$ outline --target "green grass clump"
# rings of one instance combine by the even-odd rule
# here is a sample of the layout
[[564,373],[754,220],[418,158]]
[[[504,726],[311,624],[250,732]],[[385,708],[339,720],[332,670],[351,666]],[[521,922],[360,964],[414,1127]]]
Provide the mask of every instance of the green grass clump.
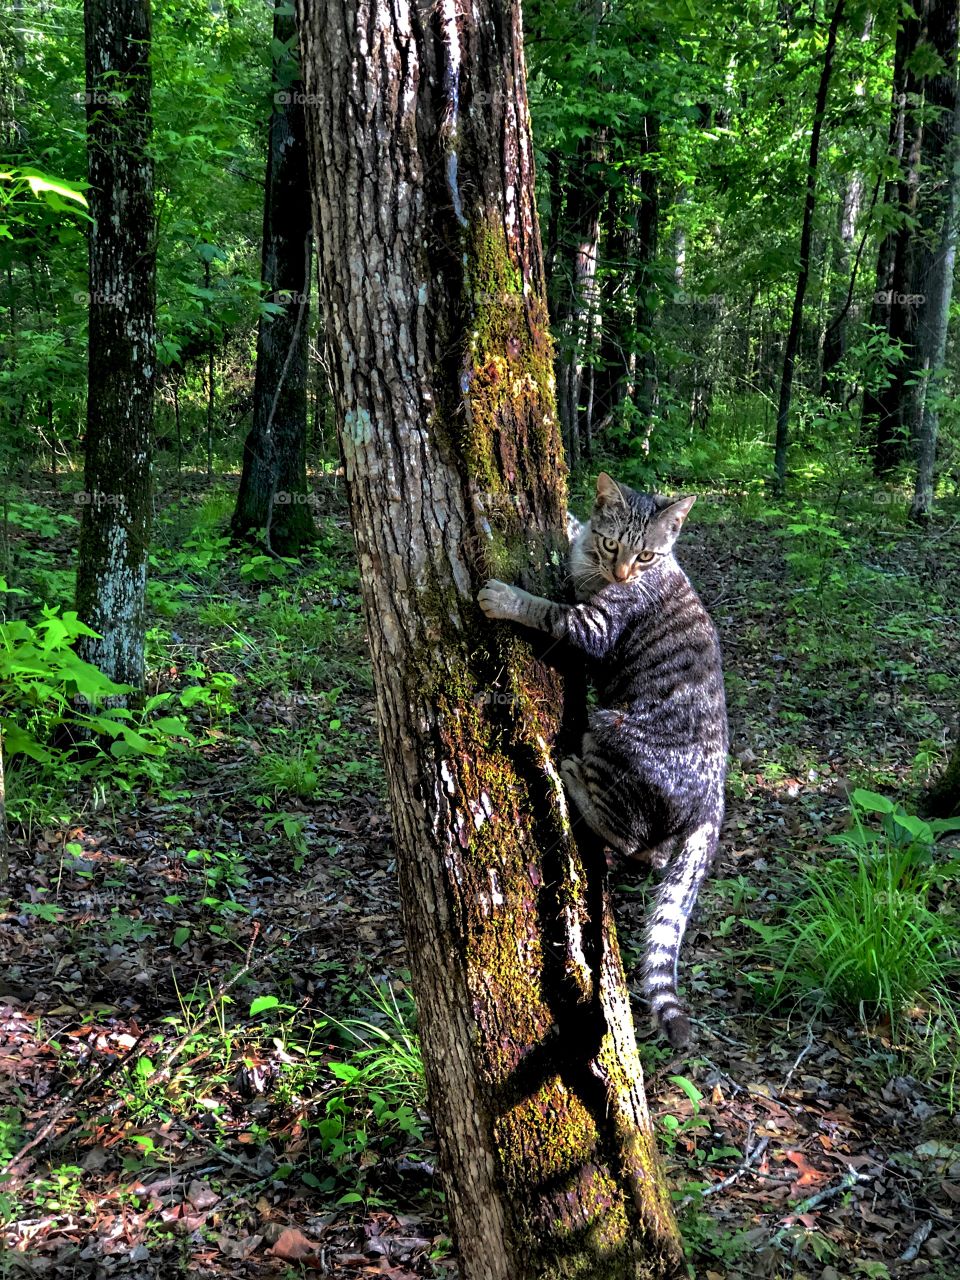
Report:
[[960,877],[960,854],[937,841],[941,835],[960,829],[960,819],[922,821],[876,793],[857,789],[852,796],[851,829],[830,839],[841,855],[803,871],[799,893],[780,922],[746,921],[761,941],[751,952],[761,963],[749,976],[759,1002],[773,1007],[789,1005],[828,1011],[835,1016],[855,1015],[870,1035],[877,1024],[888,1025],[890,1042],[912,1072],[941,1082],[953,1109],[956,1083],[960,1076],[960,915],[955,883]]
[[[864,790],[853,794],[853,825],[849,831],[832,839],[844,854],[805,873],[804,891],[777,932],[774,946],[788,949],[780,967],[774,996],[782,996],[789,988],[802,993],[819,992],[825,1005],[847,1008],[866,1020],[885,1015],[894,1029],[905,1011],[916,1005],[947,1006],[960,972],[960,921],[942,891],[945,882],[960,876],[960,857],[941,857],[935,844],[939,833],[960,826],[955,820],[926,822],[901,810],[888,799]],[[879,828],[865,827],[863,817],[868,811],[882,816]]]

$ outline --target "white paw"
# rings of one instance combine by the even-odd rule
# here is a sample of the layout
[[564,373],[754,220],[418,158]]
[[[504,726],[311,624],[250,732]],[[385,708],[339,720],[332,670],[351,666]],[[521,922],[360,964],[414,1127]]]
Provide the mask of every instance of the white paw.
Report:
[[496,579],[490,579],[478,594],[477,601],[485,616],[492,619],[513,619],[517,617],[518,605],[522,597],[517,589]]

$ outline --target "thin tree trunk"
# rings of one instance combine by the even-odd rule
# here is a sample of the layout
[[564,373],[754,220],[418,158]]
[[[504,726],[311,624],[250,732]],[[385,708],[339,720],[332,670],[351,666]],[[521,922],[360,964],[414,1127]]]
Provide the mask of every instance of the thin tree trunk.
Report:
[[845,322],[849,309],[847,302],[847,289],[851,281],[854,241],[864,193],[864,178],[862,172],[855,171],[848,175],[840,205],[838,235],[839,247],[834,275],[835,286],[831,293],[828,312],[831,317],[824,330],[821,385],[820,394],[825,397],[834,393],[836,389],[833,374],[846,353],[846,335]]
[[89,235],[90,291],[85,490],[77,574],[77,607],[80,618],[99,634],[77,643],[82,656],[114,679],[142,690],[144,671],[144,605],[150,525],[150,465],[155,367],[155,264],[152,161],[149,152],[151,78],[149,58],[151,26],[149,0],[85,0],[87,132],[91,224]]
[[[887,155],[900,169],[904,153],[906,112],[906,63],[916,39],[915,24],[905,18],[898,25],[895,45],[891,92],[891,112]],[[872,330],[889,337],[891,333],[893,284],[898,228],[893,226],[884,236],[878,251],[875,288],[871,305],[869,321]],[[897,433],[888,430],[886,422],[887,406],[883,398],[884,386],[865,386],[861,419],[861,432],[865,440],[869,440],[874,453],[875,469],[884,469],[885,461],[878,466],[878,449],[883,452],[883,442]],[[887,179],[884,190],[884,205],[886,209],[900,211],[900,176]]]
[[183,449],[181,410],[179,395],[179,376],[174,370],[172,374],[173,390],[173,399],[175,419],[177,450],[177,474],[179,486],[182,473]]
[[252,426],[244,445],[244,464],[231,530],[236,538],[251,539],[264,532],[268,547],[282,555],[296,555],[314,535],[314,525],[307,499],[306,455],[310,269],[311,265],[311,213],[302,86],[298,67],[295,18],[278,7],[274,15],[274,105],[271,117],[263,218],[262,275],[268,301],[279,307],[279,312],[260,317]]
[[915,56],[926,41],[927,9],[923,5],[917,10],[905,9],[895,60],[900,57],[902,96],[897,103],[903,118],[897,124],[901,166],[896,192],[897,225],[894,231],[887,283],[881,302],[885,312],[887,335],[895,350],[885,383],[880,387],[868,406],[875,424],[873,446],[875,475],[887,475],[904,460],[910,432],[909,413],[910,388],[915,375],[913,340],[919,311],[912,290],[917,239],[915,232],[921,181],[924,79],[917,73]]
[[569,281],[564,283],[558,327],[561,336],[557,377],[559,413],[569,464],[572,470],[578,465],[580,452],[580,396],[582,391],[585,349],[593,313],[597,306],[596,280],[602,200],[599,171],[604,142],[601,134],[582,140],[571,166],[561,241],[569,255]]
[[[213,430],[215,403],[215,345],[214,332],[211,324],[208,342],[207,361],[206,450],[206,480],[208,485],[213,485]],[[204,286],[208,296],[204,304],[205,311],[209,310],[209,294],[211,283],[211,263],[208,256],[204,261]]]
[[514,0],[371,7],[366,0],[298,1],[305,82],[311,106],[307,119],[332,382],[357,547],[394,825],[405,931],[417,995],[429,1091],[453,1227],[466,1280],[632,1280],[685,1273],[669,1199],[656,1159],[601,855],[595,844],[573,847],[551,752],[564,695],[558,673],[537,662],[525,641],[481,620],[474,593],[491,570],[555,590],[562,572],[565,476],[552,387],[552,355],[536,209],[519,6]]
[[914,346],[917,381],[911,392],[911,406],[917,444],[917,477],[909,518],[916,523],[926,523],[932,512],[939,417],[939,379],[944,369],[957,242],[957,222],[960,211],[960,157],[957,150],[960,137],[960,100],[957,83],[958,8],[955,0],[930,28],[943,66],[942,73],[927,80],[925,99],[929,119],[924,128],[923,160],[927,175],[919,222],[913,291],[921,298]]
[[652,296],[651,266],[657,254],[659,227],[659,180],[654,164],[659,153],[659,117],[651,113],[644,117],[640,141],[641,168],[623,187],[611,187],[605,207],[602,257],[605,268],[600,303],[602,318],[596,413],[605,421],[626,397],[632,397],[638,381],[641,387],[640,405],[648,417],[654,404],[650,389],[654,373],[652,352],[636,352],[637,335],[646,340],[652,328]]
[[786,482],[790,411],[794,374],[803,316],[803,305],[810,268],[811,245],[818,173],[819,148],[833,61],[845,0],[837,0],[831,20],[818,89],[811,135],[807,170],[806,193],[800,243],[797,280],[790,324],[785,345],[776,430],[774,484],[776,490],[782,493]]

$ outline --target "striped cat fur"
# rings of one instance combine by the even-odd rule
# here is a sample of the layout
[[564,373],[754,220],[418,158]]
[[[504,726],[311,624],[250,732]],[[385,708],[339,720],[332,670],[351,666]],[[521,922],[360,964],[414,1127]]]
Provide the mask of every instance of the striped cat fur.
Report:
[[662,871],[646,933],[643,988],[654,1017],[674,1048],[686,1047],[690,1022],[677,993],[677,962],[683,934],[701,886],[715,857],[723,814],[728,734],[719,643],[713,624],[672,550],[695,498],[672,499],[639,493],[600,473],[593,513],[585,525],[569,517],[570,567],[577,605],[555,603],[494,579],[487,582],[477,600],[487,618],[509,620],[547,633],[584,654],[598,696],[579,755],[562,760],[561,773],[568,795],[588,825],[616,851]]

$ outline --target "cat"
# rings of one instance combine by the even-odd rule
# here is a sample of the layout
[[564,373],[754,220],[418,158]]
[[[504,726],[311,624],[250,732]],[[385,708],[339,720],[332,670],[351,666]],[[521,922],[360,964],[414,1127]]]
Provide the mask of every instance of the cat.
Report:
[[698,893],[715,857],[723,815],[728,733],[719,641],[710,617],[672,552],[696,495],[677,500],[638,492],[602,473],[597,478],[595,507],[586,525],[568,517],[571,546],[569,564],[577,605],[557,604],[492,578],[479,592],[478,603],[487,618],[508,620],[548,633],[585,654],[598,698],[579,755],[563,759],[560,770],[566,791],[584,820],[613,850],[663,871],[645,939],[643,991],[659,1026],[675,1049],[685,1049],[690,1037],[689,1018],[677,995],[677,962],[682,938]]

